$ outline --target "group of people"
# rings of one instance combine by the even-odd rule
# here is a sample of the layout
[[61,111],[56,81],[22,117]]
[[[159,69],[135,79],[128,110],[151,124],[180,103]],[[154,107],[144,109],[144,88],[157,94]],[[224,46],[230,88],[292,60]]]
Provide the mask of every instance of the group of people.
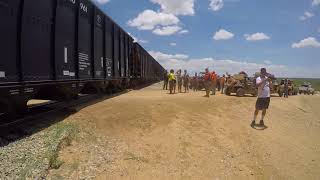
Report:
[[184,93],[188,93],[190,88],[194,91],[198,91],[198,90],[203,88],[203,86],[206,90],[206,97],[210,97],[210,92],[212,91],[211,95],[215,95],[216,94],[216,90],[221,91],[223,94],[225,85],[226,79],[225,75],[224,75],[220,77],[215,71],[211,72],[210,72],[208,68],[206,68],[204,73],[201,73],[204,75],[199,77],[197,72],[193,77],[190,77],[186,69],[183,74],[181,69],[176,72],[176,74],[172,68],[169,73],[166,70],[163,77],[164,81],[163,89],[167,91],[169,87],[169,91],[171,95],[176,93],[176,88],[178,85],[178,93],[182,93],[182,86],[184,89]]
[[[187,70],[184,70],[184,75],[180,69],[175,73],[172,68],[168,74],[167,70],[164,74],[164,84],[163,89],[168,91],[168,84],[169,88],[170,94],[174,94],[176,91],[176,87],[178,84],[178,92],[181,94],[183,85],[185,93],[189,92],[189,84],[195,92],[198,90],[200,81],[201,80],[206,90],[206,97],[210,97],[210,93],[212,90],[212,95],[215,95],[217,87],[223,94],[225,83],[228,78],[224,76],[220,77],[213,71],[211,73],[207,67],[203,76],[199,79],[197,72],[193,78],[188,75]],[[266,115],[270,102],[270,87],[272,83],[272,79],[271,79],[270,75],[265,68],[261,68],[260,72],[260,76],[255,79],[256,83],[256,86],[258,90],[258,97],[255,106],[254,116],[250,126],[254,127],[256,125],[256,121],[259,111],[262,111],[261,119],[260,120],[259,125],[265,127],[264,123],[264,119]]]
[[185,93],[189,92],[189,87],[190,77],[186,70],[184,70],[184,74],[182,74],[182,70],[181,69],[174,73],[174,70],[170,70],[170,72],[165,71],[164,76],[164,84],[163,88],[164,90],[168,90],[168,86],[169,84],[169,88],[170,94],[174,94],[176,92],[176,88],[178,85],[178,93],[182,93],[182,85]]

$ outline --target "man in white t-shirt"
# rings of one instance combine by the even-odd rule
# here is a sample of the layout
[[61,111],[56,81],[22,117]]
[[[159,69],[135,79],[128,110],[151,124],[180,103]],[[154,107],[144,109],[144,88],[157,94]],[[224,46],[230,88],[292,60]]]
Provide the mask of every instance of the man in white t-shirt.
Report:
[[261,72],[259,77],[256,78],[256,85],[258,89],[258,98],[256,102],[256,109],[254,113],[254,118],[251,124],[252,127],[255,126],[255,122],[258,115],[259,111],[262,111],[262,116],[259,124],[260,126],[264,126],[264,118],[269,107],[270,101],[270,87],[272,82],[265,68],[261,68]]

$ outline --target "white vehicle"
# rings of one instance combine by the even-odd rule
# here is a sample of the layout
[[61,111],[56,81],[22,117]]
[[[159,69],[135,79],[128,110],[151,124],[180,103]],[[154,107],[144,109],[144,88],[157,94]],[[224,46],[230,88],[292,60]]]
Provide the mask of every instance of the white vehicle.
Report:
[[314,95],[315,91],[312,87],[313,86],[309,83],[305,83],[299,87],[299,94],[306,94],[310,95],[310,94]]

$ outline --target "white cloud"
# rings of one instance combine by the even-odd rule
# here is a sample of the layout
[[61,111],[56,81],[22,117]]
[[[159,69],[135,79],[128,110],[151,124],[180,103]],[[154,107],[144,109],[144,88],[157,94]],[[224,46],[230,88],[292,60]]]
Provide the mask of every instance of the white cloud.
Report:
[[170,46],[176,46],[178,44],[174,43],[170,43]]
[[316,38],[312,37],[307,37],[309,38],[304,39],[297,43],[293,43],[292,46],[292,48],[299,48],[312,47],[316,47],[314,48],[320,47],[320,42],[318,42]]
[[160,62],[166,63],[171,62],[171,63],[176,62],[181,62],[186,60],[190,57],[188,55],[182,54],[174,54],[174,55],[162,53],[163,52],[149,51],[150,54],[156,59]]
[[320,0],[313,0],[312,5],[313,6],[315,6],[320,5]]
[[153,32],[154,34],[162,36],[168,36],[176,33],[182,29],[181,27],[177,26],[165,26],[163,27],[154,29]]
[[214,11],[218,11],[223,8],[224,4],[223,0],[210,0],[210,2],[209,6],[211,6],[208,8]]
[[194,1],[196,0],[151,0],[151,2],[155,3],[160,5],[161,7],[162,12],[167,13],[178,15],[193,15],[195,14],[194,7]]
[[237,60],[219,59],[209,58],[191,59],[186,55],[182,54],[178,54],[172,55],[154,51],[148,52],[166,69],[173,69],[177,70],[180,69],[187,69],[189,73],[203,72],[205,68],[209,67],[210,70],[214,70],[220,74],[228,73],[233,74],[243,71],[247,72],[249,75],[253,75],[255,72],[259,71],[259,69],[263,67],[267,68],[268,72],[272,73],[277,77],[320,77],[320,71],[317,71],[316,69],[296,67],[289,67],[285,65],[270,64],[264,63],[257,63],[249,62],[241,60]]
[[190,32],[187,30],[182,30],[177,34],[186,34]]
[[172,35],[177,33],[181,34],[185,34],[189,32],[188,30],[183,30],[181,26],[179,18],[176,16],[181,15],[194,15],[194,4],[195,0],[149,0],[155,4],[159,4],[161,8],[157,12],[149,9],[145,10],[139,14],[136,18],[130,20],[126,23],[131,27],[135,27],[140,30],[148,30],[153,32],[151,33],[162,36],[167,36]]
[[105,4],[109,2],[111,0],[94,0],[99,4]]
[[234,34],[223,29],[221,29],[215,33],[213,37],[214,40],[226,40],[230,39],[234,37]]
[[156,12],[152,10],[145,10],[132,20],[130,20],[128,21],[128,25],[132,27],[136,27],[140,30],[152,30],[157,26],[163,26],[176,25],[179,23],[179,19],[174,15],[160,12]]
[[263,33],[257,32],[259,33],[250,34],[246,34],[244,35],[247,41],[257,41],[266,40],[270,39],[270,37]]
[[305,11],[304,15],[299,17],[299,19],[303,21],[313,17],[315,15],[313,13],[306,11]]

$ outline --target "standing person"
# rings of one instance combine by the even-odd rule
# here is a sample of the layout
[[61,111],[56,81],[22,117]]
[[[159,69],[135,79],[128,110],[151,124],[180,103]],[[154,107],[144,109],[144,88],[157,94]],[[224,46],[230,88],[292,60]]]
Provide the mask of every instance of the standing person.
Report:
[[183,80],[183,84],[185,93],[189,92],[189,75],[187,74],[187,70],[184,70]]
[[219,82],[220,80],[221,94],[224,94],[224,90],[226,78],[224,74],[223,75],[220,79]]
[[269,109],[270,99],[270,87],[272,82],[265,68],[261,68],[261,72],[259,77],[256,78],[256,85],[258,88],[258,98],[256,102],[256,105],[254,114],[254,118],[252,122],[251,121],[251,126],[253,127],[255,126],[255,122],[258,115],[259,111],[262,111],[262,114],[261,119],[259,124],[260,126],[264,126],[264,120],[268,107]]
[[217,73],[217,79],[216,77],[217,84],[217,86],[218,92],[221,90],[220,78],[221,78]]
[[285,79],[284,84],[284,97],[287,98],[288,98],[289,88],[289,84],[288,79]]
[[210,97],[210,92],[212,88],[212,86],[211,73],[210,73],[208,68],[205,69],[204,82],[206,93],[205,97]]
[[164,82],[163,89],[164,90],[168,90],[168,80],[169,82],[168,72],[166,69],[163,75]]
[[179,69],[176,74],[176,78],[178,85],[178,93],[181,93],[182,91],[182,83],[183,85],[182,78],[182,71],[183,70]]
[[175,70],[171,69],[169,75],[168,74],[169,88],[170,94],[172,94],[172,91],[174,95],[175,93],[175,87],[176,81],[175,83],[176,79],[175,76],[174,71]]
[[197,73],[196,72],[193,80],[194,85],[193,86],[193,91],[198,91],[198,84],[199,82]]
[[212,87],[212,94],[210,95],[215,95],[216,94],[217,82],[217,75],[214,70],[211,75]]

